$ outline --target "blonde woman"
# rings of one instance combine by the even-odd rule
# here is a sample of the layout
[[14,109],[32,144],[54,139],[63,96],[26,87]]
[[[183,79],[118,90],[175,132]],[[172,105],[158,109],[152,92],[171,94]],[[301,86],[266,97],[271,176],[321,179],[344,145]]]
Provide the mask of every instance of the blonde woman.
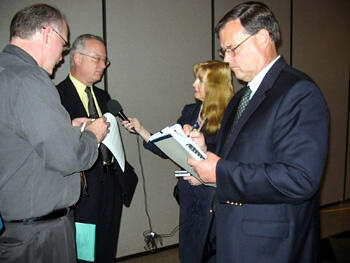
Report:
[[[204,133],[208,150],[214,151],[215,145],[215,135],[220,128],[224,112],[230,100],[234,94],[232,84],[231,71],[227,63],[216,61],[208,61],[195,64],[193,68],[194,74],[196,79],[193,84],[196,103],[185,105],[177,122],[182,125],[188,124],[193,125],[197,123]],[[207,262],[205,250],[206,240],[211,219],[210,209],[214,192],[214,188],[203,185],[193,177],[189,176],[190,177],[180,178],[177,184],[178,200],[180,206],[179,251],[179,255],[181,263],[198,263]],[[144,147],[164,158],[168,157],[162,152],[152,143],[149,140],[151,133],[142,126],[138,119],[134,118],[129,118],[130,122],[124,121],[123,124],[130,132],[134,128],[139,135],[144,139]]]

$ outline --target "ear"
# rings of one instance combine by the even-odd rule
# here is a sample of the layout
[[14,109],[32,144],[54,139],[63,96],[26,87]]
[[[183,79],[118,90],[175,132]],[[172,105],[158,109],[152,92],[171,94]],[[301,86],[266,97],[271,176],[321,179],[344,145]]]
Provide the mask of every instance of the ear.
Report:
[[52,30],[49,26],[41,28],[40,32],[42,41],[45,45],[47,45],[51,39],[52,35],[52,33],[51,35]]
[[257,38],[259,46],[263,48],[266,48],[269,43],[271,40],[271,38],[268,31],[265,29],[261,29],[257,34]]
[[77,52],[77,54],[76,52],[73,56],[74,65],[80,65],[82,62],[82,56],[81,54]]

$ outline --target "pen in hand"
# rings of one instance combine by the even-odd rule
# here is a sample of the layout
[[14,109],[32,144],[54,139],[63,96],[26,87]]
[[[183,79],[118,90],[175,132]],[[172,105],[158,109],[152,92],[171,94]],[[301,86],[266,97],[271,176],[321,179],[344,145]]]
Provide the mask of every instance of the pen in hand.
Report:
[[191,132],[186,136],[189,137],[190,137],[190,133],[195,130],[195,129],[199,129],[198,130],[199,133],[203,127],[204,127],[207,122],[208,119],[206,118],[202,123],[201,121],[201,126],[197,120],[196,123],[195,123],[190,131]]

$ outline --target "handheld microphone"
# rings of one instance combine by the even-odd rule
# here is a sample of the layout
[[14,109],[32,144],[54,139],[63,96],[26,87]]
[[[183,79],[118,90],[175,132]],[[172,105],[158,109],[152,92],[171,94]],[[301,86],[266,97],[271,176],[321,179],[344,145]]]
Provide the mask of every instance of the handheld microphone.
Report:
[[[122,108],[120,104],[117,100],[112,99],[107,102],[107,107],[108,111],[114,115],[114,116],[118,116],[121,120],[130,122],[129,121],[125,114],[123,112]],[[136,131],[133,127],[132,129],[136,134]]]
[[124,121],[128,121],[128,119],[125,114],[124,114],[121,106],[119,102],[116,100],[110,99],[107,104],[108,111],[112,113],[113,115],[117,116]]

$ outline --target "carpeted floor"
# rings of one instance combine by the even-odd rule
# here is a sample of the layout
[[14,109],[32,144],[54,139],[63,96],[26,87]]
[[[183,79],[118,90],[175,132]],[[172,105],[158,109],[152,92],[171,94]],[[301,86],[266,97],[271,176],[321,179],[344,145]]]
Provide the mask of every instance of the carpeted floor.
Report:
[[[321,263],[350,263],[350,231],[331,237],[332,238],[323,239],[321,243]],[[168,248],[164,248],[155,253],[147,254],[143,253],[143,254],[131,256],[119,259],[115,262],[126,263],[179,263],[178,254],[178,247],[170,247]]]

